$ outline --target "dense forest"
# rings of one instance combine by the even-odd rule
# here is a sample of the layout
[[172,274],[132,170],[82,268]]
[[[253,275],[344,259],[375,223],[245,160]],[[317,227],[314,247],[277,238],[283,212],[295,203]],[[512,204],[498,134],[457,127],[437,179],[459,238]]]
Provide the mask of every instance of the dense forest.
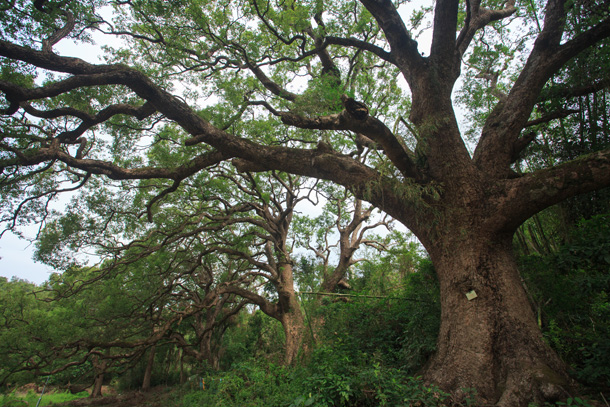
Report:
[[[18,389],[46,385],[101,400],[105,392],[166,390],[163,401],[144,401],[142,405],[291,406],[481,406],[606,405],[610,382],[610,116],[608,62],[610,58],[610,8],[606,0],[439,0],[433,1],[373,0],[215,0],[139,1],[7,0],[0,2],[0,233],[14,233],[33,240],[36,260],[56,270],[44,284],[0,277],[0,386],[3,405],[25,405]],[[96,60],[64,54],[65,43],[88,49],[98,40]]]

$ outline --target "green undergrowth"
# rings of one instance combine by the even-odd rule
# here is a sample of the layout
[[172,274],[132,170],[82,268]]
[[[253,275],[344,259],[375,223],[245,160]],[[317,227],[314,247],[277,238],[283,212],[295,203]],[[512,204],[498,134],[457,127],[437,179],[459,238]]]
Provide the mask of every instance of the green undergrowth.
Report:
[[184,390],[174,406],[179,407],[211,406],[226,407],[249,406],[253,407],[262,406],[303,407],[308,406],[326,407],[355,406],[441,406],[448,405],[448,395],[435,387],[425,385],[421,379],[410,376],[400,369],[370,363],[370,358],[363,354],[356,361],[346,352],[336,348],[322,347],[313,352],[312,359],[306,366],[294,367],[284,367],[268,362],[251,360],[237,365],[229,371],[204,376],[205,390]]
[[[345,359],[345,355],[332,355],[330,349],[322,349],[315,352],[313,363],[309,366],[288,368],[271,363],[267,364],[254,360],[238,365],[233,370],[204,378],[206,385],[204,390],[183,389],[168,407],[309,407],[378,407],[481,407],[476,401],[476,389],[465,389],[466,398],[460,402],[456,402],[451,396],[434,386],[427,385],[418,377],[410,376],[400,369],[383,367],[379,365],[363,366]],[[531,404],[527,407],[592,407],[600,405],[586,399],[576,397],[554,403]],[[320,358],[326,361],[323,363],[317,363]]]

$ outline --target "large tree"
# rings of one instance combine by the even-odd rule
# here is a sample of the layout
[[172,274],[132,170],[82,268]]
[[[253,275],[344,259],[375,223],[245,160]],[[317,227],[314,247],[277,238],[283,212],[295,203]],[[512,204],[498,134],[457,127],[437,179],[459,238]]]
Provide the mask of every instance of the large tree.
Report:
[[[3,109],[0,158],[3,220],[13,229],[24,221],[43,220],[49,213],[47,202],[61,191],[85,187],[100,176],[126,189],[132,180],[147,179],[158,194],[149,202],[148,215],[187,179],[222,161],[231,160],[240,171],[278,170],[331,181],[348,187],[357,197],[369,201],[404,224],[419,238],[433,260],[440,284],[442,312],[437,351],[425,368],[423,377],[458,395],[463,388],[476,388],[482,401],[509,406],[562,396],[569,383],[564,365],[544,342],[525,293],[512,253],[512,236],[519,225],[534,214],[567,198],[610,186],[610,151],[604,150],[521,175],[513,171],[522,151],[538,136],[529,127],[570,114],[566,110],[544,111],[534,109],[540,101],[598,91],[610,83],[604,70],[579,89],[566,89],[564,66],[584,50],[607,48],[610,25],[607,3],[555,0],[544,2],[438,0],[433,9],[431,50],[420,50],[414,37],[423,13],[406,20],[399,11],[402,1],[380,0],[340,1],[129,1],[112,2],[119,17],[113,24],[95,13],[100,2],[17,0],[4,3],[0,44],[2,63],[0,89],[6,100]],[[472,108],[483,109],[472,155],[459,130],[451,94],[460,77],[475,78],[489,79],[487,103]],[[126,47],[111,52],[105,65],[59,55],[53,49],[65,37],[86,41],[92,29],[123,37]],[[169,137],[176,147],[175,159],[151,164],[130,152]],[[464,60],[485,48],[510,51],[501,70]],[[520,28],[516,48],[501,48],[512,23]],[[410,100],[397,84],[406,80]],[[48,74],[44,82],[34,78],[42,72]]]

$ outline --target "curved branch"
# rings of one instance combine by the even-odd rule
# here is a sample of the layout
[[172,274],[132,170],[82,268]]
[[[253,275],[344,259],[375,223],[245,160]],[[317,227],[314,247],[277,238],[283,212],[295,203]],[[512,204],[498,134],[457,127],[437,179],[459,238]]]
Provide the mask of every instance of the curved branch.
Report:
[[147,216],[149,222],[153,222],[153,217],[152,208],[154,204],[165,196],[177,190],[182,180],[175,180],[171,186],[167,188],[150,200],[146,207]]
[[498,10],[492,10],[485,8],[480,8],[480,0],[467,0],[466,4],[467,8],[467,17],[464,25],[459,34],[456,44],[457,49],[460,55],[463,56],[469,46],[477,31],[488,25],[489,23],[509,17],[516,12],[515,0],[510,0],[506,3],[505,8]]
[[124,72],[109,72],[107,73],[99,73],[84,75],[77,75],[48,85],[30,89],[19,86],[7,81],[0,80],[0,90],[9,95],[12,100],[16,100],[20,102],[24,101],[54,97],[78,88],[92,86],[122,84],[126,80]]
[[80,159],[72,156],[59,148],[59,142],[56,138],[49,147],[23,153],[21,156],[15,158],[3,160],[0,164],[4,167],[17,165],[32,166],[54,160],[58,160],[66,164],[71,167],[80,169],[92,174],[100,174],[108,176],[111,179],[119,180],[138,179],[148,179],[161,178],[179,180],[194,174],[203,169],[217,164],[232,157],[217,151],[202,154],[195,157],[188,162],[174,168],[157,168],[153,167],[133,168],[124,168],[110,162],[106,161],[91,159]]
[[11,59],[20,60],[38,67],[55,71],[73,74],[86,74],[107,73],[120,71],[124,71],[128,68],[124,65],[117,64],[113,65],[97,65],[91,64],[79,58],[59,56],[53,53],[46,53],[41,51],[37,51],[30,48],[17,45],[0,39],[0,55]]
[[153,105],[147,102],[143,105],[138,107],[126,104],[117,104],[109,106],[94,115],[72,108],[62,108],[46,111],[42,111],[35,108],[28,103],[22,102],[21,105],[27,113],[40,118],[56,118],[66,116],[73,116],[82,119],[82,123],[74,130],[62,132],[57,137],[63,142],[69,142],[77,139],[88,130],[95,126],[106,121],[112,117],[120,114],[132,116],[139,120],[143,120],[153,114],[156,110]]
[[277,318],[279,312],[277,304],[271,303],[265,298],[256,293],[234,285],[227,285],[220,287],[216,290],[219,294],[226,293],[230,293],[235,294],[249,301],[254,304],[259,306],[262,311],[266,314],[273,317]]
[[[2,220],[3,222],[10,221],[10,225],[7,226],[4,230],[0,232],[0,239],[7,230],[13,230],[15,226],[20,213],[26,204],[31,201],[37,200],[45,196],[49,196],[49,200],[61,193],[75,191],[79,189],[85,185],[90,178],[91,173],[86,173],[80,183],[73,187],[68,188],[58,189],[54,188],[33,196],[30,196],[21,201],[15,210],[11,214],[10,218],[3,218]],[[46,166],[38,172],[43,172],[51,167],[53,163],[51,162]]]
[[265,88],[275,95],[283,98],[290,101],[294,101],[297,99],[298,95],[288,91],[283,88],[273,81],[257,66],[249,62],[245,63]]
[[301,48],[304,48],[305,43],[307,39],[302,35],[296,35],[289,39],[285,39],[269,22],[264,16],[259,9],[257,0],[251,0],[255,8],[256,12],[258,16],[264,24],[274,36],[287,45],[291,45],[294,41],[301,40]]
[[[75,23],[74,15],[69,11],[62,10],[60,11],[66,18],[66,22],[64,26],[56,31],[50,36],[42,41],[42,51],[46,53],[52,53],[52,47],[68,35],[74,29]],[[42,10],[42,6],[40,9]]]

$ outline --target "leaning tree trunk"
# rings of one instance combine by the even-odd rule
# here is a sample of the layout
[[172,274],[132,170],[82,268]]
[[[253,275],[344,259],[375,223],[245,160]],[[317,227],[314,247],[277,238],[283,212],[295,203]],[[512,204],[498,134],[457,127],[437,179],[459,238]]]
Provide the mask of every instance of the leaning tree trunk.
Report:
[[430,254],[436,268],[441,290],[441,323],[436,352],[424,369],[424,378],[463,398],[465,389],[476,389],[480,402],[502,406],[525,406],[532,401],[546,401],[564,397],[570,384],[564,364],[544,341],[528,299],[512,253],[512,235],[508,233],[500,238],[482,235],[474,236],[456,228],[452,238],[445,233],[442,249],[433,250]]

